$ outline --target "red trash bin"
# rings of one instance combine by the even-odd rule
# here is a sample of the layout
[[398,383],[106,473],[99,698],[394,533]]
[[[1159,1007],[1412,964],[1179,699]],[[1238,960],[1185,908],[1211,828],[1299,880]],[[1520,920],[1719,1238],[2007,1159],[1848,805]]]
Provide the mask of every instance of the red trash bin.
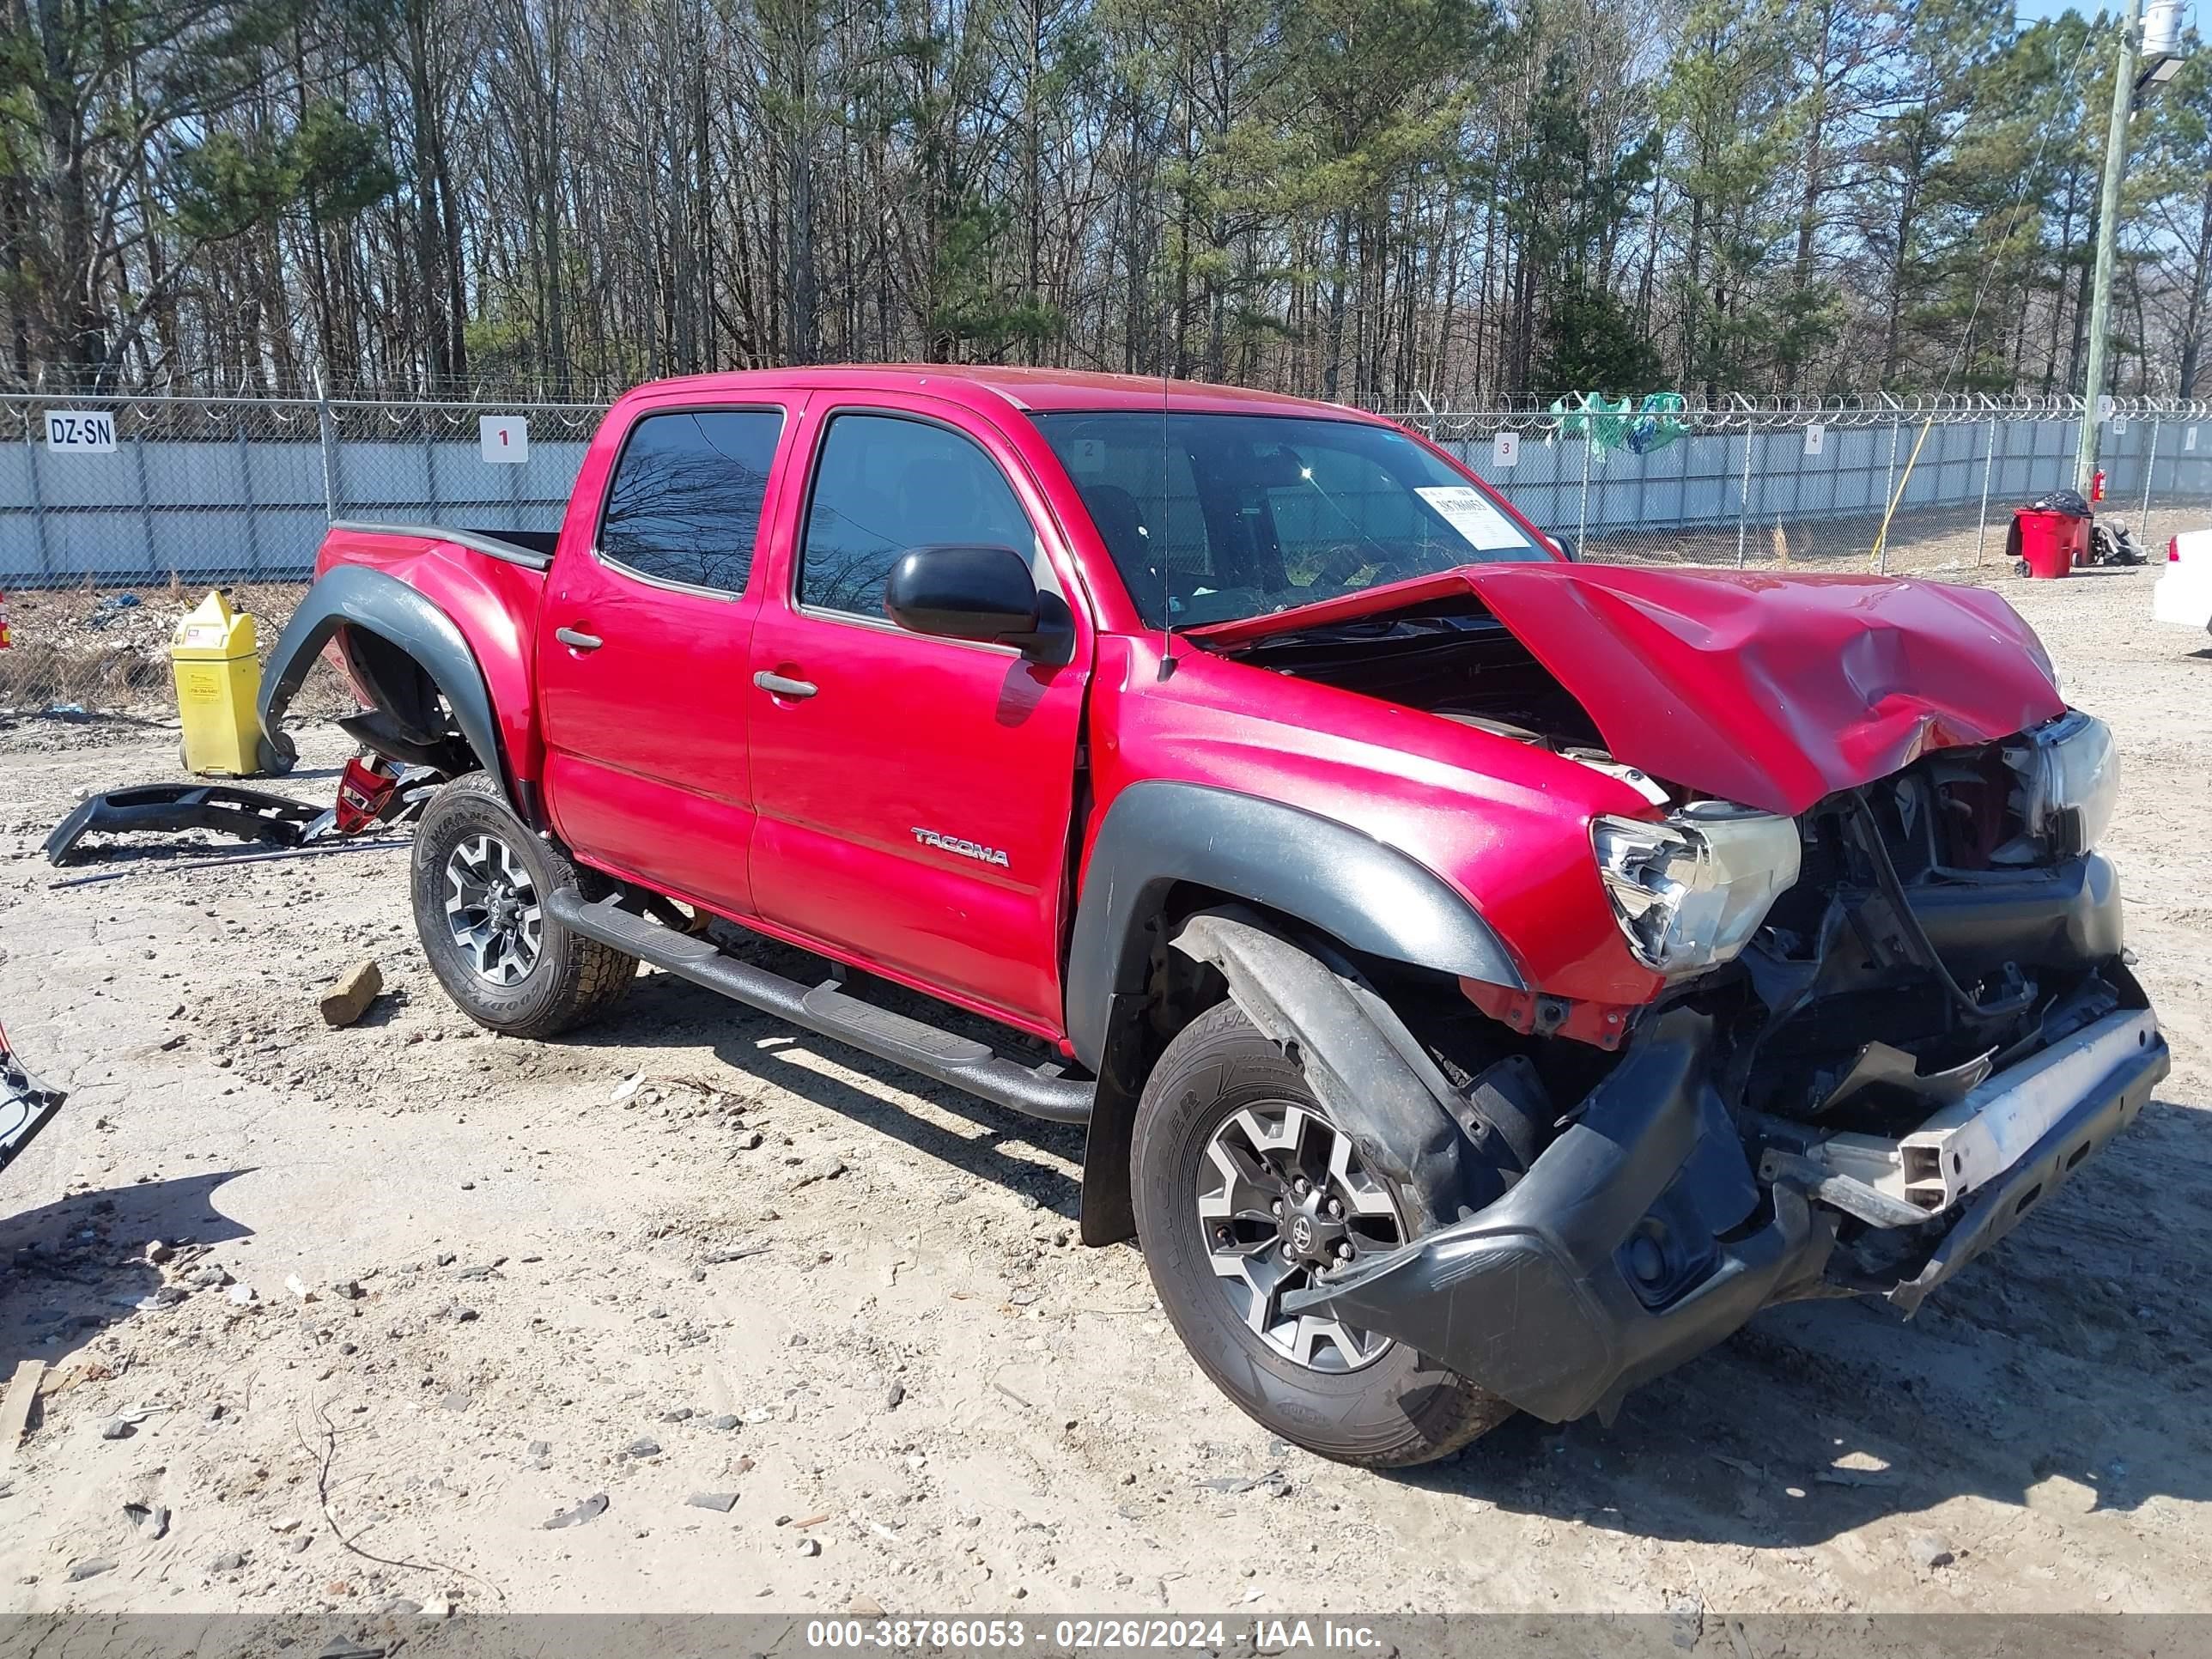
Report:
[[2089,517],[2063,511],[2024,507],[2015,509],[2010,541],[2017,574],[2039,580],[2065,577],[2075,563],[2086,560],[2093,521]]

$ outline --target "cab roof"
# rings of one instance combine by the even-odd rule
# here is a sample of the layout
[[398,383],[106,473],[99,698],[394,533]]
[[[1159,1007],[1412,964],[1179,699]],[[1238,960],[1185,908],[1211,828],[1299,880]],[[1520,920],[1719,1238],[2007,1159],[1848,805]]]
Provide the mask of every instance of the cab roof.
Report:
[[815,389],[918,392],[971,404],[995,402],[1030,412],[1171,410],[1188,413],[1244,413],[1382,422],[1381,417],[1341,405],[1265,391],[1144,376],[1018,366],[959,364],[830,365],[744,371],[658,380],[635,389],[640,392],[678,392],[714,397],[757,396],[764,392]]

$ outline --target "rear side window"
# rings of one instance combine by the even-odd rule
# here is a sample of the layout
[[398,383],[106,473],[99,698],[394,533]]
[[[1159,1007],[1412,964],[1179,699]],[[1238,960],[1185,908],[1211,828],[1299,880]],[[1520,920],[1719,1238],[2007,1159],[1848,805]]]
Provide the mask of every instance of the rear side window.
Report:
[[742,592],[750,572],[767,483],[783,421],[778,410],[702,410],[647,416],[634,427],[612,475],[599,539],[605,559],[649,578],[732,594]]
[[985,451],[962,434],[924,422],[890,416],[841,415],[830,422],[820,447],[801,562],[798,596],[805,605],[880,618],[884,583],[897,558],[914,547],[942,544],[1003,545],[1033,560],[1036,545],[1034,530],[1003,473]]

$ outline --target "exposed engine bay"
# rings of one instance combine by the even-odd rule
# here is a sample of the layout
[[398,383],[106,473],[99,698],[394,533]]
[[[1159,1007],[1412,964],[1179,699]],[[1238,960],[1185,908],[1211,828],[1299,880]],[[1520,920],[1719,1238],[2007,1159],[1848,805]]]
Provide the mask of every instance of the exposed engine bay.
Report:
[[1433,713],[1519,739],[1566,749],[1600,749],[1603,741],[1589,714],[1510,629],[1472,595],[1401,611],[1267,636],[1229,654],[1257,666]]

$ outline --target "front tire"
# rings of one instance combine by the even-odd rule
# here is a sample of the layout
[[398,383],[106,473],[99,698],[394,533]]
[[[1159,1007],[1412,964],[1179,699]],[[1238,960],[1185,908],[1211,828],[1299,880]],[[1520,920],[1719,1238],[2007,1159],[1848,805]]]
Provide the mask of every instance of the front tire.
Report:
[[503,1035],[545,1039],[611,1010],[626,995],[635,975],[637,958],[564,928],[544,907],[552,891],[578,889],[586,877],[558,847],[532,833],[516,817],[489,775],[476,771],[448,782],[430,799],[415,835],[411,860],[412,906],[422,948],[434,972],[454,1004],[479,1024]]
[[1152,1279],[1170,1322],[1200,1367],[1240,1408],[1277,1435],[1320,1455],[1370,1468],[1404,1467],[1447,1456],[1515,1413],[1513,1406],[1407,1346],[1333,1322],[1281,1316],[1279,1297],[1324,1261],[1348,1261],[1409,1241],[1404,1218],[1424,1207],[1367,1170],[1306,1083],[1301,1070],[1227,1000],[1196,1018],[1169,1043],[1146,1084],[1137,1113],[1131,1162],[1136,1224]]

